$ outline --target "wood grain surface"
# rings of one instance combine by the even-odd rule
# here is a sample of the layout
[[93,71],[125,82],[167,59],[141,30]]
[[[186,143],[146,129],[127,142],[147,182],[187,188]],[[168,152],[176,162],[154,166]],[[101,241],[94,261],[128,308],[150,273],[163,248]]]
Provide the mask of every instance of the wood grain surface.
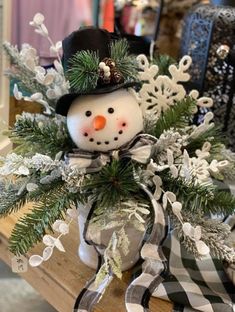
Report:
[[[85,284],[94,274],[94,270],[90,269],[80,261],[77,255],[77,250],[79,242],[79,235],[76,221],[71,226],[70,234],[61,239],[66,250],[66,254],[55,250],[52,258],[48,261],[43,263],[40,267],[34,268],[29,267],[27,272],[20,275],[36,289],[54,308],[60,312],[71,312],[77,296]],[[125,312],[124,296],[130,277],[130,272],[124,272],[122,280],[114,279],[100,302],[95,308],[94,312]],[[18,213],[4,219],[0,219],[0,258],[10,266],[12,255],[8,250],[8,239],[16,221],[23,213],[30,209],[29,204]],[[150,307],[151,311],[156,312],[172,312],[172,307],[171,303],[155,298],[151,298]],[[44,246],[40,244],[27,255],[28,258],[31,254],[41,254]]]

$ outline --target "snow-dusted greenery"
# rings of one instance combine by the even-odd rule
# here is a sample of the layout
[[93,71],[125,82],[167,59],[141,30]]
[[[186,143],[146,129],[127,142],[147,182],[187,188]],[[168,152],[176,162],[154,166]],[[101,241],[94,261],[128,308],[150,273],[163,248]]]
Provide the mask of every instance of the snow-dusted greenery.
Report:
[[[75,166],[69,166],[64,157],[74,146],[68,134],[65,117],[53,114],[53,108],[58,97],[67,92],[68,86],[59,59],[55,63],[55,69],[44,71],[39,65],[35,50],[27,45],[20,51],[6,43],[5,48],[10,57],[15,70],[9,70],[9,76],[18,78],[20,83],[33,94],[25,100],[38,100],[45,109],[45,113],[53,115],[23,113],[18,117],[13,128],[8,131],[8,135],[16,145],[14,152],[0,159],[0,216],[5,216],[21,208],[28,201],[36,202],[32,211],[21,218],[14,228],[10,241],[10,250],[16,254],[24,254],[38,242],[43,241],[46,247],[42,256],[34,255],[30,262],[35,266],[49,259],[55,247],[64,252],[59,237],[68,233],[68,223],[72,222],[72,216],[66,217],[72,207],[92,201],[96,205],[91,223],[95,231],[113,229],[113,234],[104,253],[104,263],[97,278],[98,283],[110,268],[116,276],[121,277],[121,252],[127,255],[130,238],[126,234],[126,226],[130,224],[140,231],[146,231],[151,224],[151,204],[143,195],[141,184],[151,191],[158,203],[164,207],[172,225],[187,249],[198,257],[202,257],[210,252],[219,258],[231,262],[235,262],[235,251],[224,243],[229,235],[228,227],[217,221],[205,219],[210,213],[229,214],[234,211],[235,203],[233,196],[217,187],[213,181],[235,177],[235,155],[224,147],[218,133],[218,129],[213,122],[213,113],[207,113],[203,123],[198,126],[192,124],[193,118],[198,106],[212,106],[212,101],[207,98],[198,98],[198,92],[194,90],[188,95],[181,83],[190,79],[187,71],[191,62],[190,57],[184,57],[178,65],[169,65],[169,76],[160,76],[158,67],[155,63],[150,64],[145,56],[141,55],[137,59],[139,66],[139,77],[142,82],[142,88],[135,95],[142,108],[145,119],[145,133],[154,138],[151,156],[145,164],[132,160],[124,161],[106,154],[100,170],[94,173],[86,173],[86,167],[81,169]],[[37,32],[50,40],[44,24],[44,17],[38,14],[31,23]],[[58,55],[61,45],[51,43],[53,51]],[[16,86],[14,92],[18,99],[24,97]],[[56,239],[47,232],[54,231],[60,234]]]

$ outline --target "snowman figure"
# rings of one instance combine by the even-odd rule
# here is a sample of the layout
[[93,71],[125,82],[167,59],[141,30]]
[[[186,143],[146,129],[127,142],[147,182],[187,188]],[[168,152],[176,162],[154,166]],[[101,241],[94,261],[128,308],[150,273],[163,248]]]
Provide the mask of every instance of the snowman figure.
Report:
[[[92,160],[96,157],[97,153],[104,157],[111,154],[115,151],[119,151],[127,146],[129,142],[132,142],[143,129],[143,118],[141,109],[134,96],[129,88],[138,84],[129,79],[126,81],[110,56],[110,45],[112,41],[112,35],[104,30],[93,28],[84,28],[73,33],[63,41],[64,63],[70,69],[77,64],[69,61],[73,56],[86,51],[93,51],[97,53],[100,61],[96,70],[100,74],[95,88],[79,92],[79,88],[74,89],[74,83],[70,93],[61,97],[57,104],[56,112],[67,117],[67,125],[70,136],[77,147],[77,149],[67,155],[68,159],[70,165],[81,169],[86,168],[87,172],[92,168]],[[79,207],[80,213],[79,221],[80,239],[79,254],[80,258],[84,263],[93,268],[97,268],[97,254],[93,248],[85,243],[84,237],[84,227],[86,223],[90,207],[87,205]],[[130,268],[139,259],[138,248],[142,239],[142,233],[134,234],[132,228],[127,231],[129,235],[135,237],[135,244],[133,244],[133,248],[123,260],[122,271]],[[101,235],[102,245],[107,246],[113,231]],[[103,164],[101,160],[95,166],[99,167]]]
[[[85,28],[73,33],[63,41],[64,58],[68,65],[74,54],[80,51],[97,51],[101,61],[97,70],[104,74],[103,81],[100,78],[95,89],[79,93],[72,90],[70,94],[65,95],[57,102],[56,112],[63,115],[67,116],[67,122],[68,130],[72,139],[78,148],[85,151],[94,152],[106,152],[118,149],[133,139],[139,133],[143,130],[143,119],[142,112],[135,98],[128,89],[136,84],[135,82],[124,82],[120,72],[117,80],[108,79],[111,75],[111,70],[116,74],[118,69],[113,70],[115,64],[109,57],[110,52],[108,48],[112,40],[111,34],[104,30],[93,28]],[[106,65],[104,61],[111,66]]]

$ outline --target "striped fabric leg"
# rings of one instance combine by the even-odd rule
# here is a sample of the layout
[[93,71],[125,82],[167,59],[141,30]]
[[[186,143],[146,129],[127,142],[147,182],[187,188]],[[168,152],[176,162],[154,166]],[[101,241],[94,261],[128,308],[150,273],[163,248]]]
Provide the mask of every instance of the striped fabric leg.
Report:
[[167,233],[167,223],[165,217],[164,211],[162,207],[154,198],[150,191],[145,186],[141,184],[141,186],[144,191],[148,196],[151,202],[153,210],[154,216],[154,224],[149,238],[143,246],[141,250],[141,256],[144,260],[142,267],[142,274],[133,281],[127,289],[125,298],[126,308],[128,312],[145,312],[149,311],[148,304],[151,296],[155,288],[164,280],[167,269],[167,265],[166,260],[163,254],[161,249],[161,245],[165,238]]

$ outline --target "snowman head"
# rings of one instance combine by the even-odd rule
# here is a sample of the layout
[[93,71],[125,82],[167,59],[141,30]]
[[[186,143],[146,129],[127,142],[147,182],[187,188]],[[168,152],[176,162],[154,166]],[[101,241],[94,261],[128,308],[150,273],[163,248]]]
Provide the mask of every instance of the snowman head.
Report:
[[137,134],[143,129],[143,119],[141,110],[134,96],[126,89],[122,89],[109,93],[94,95],[84,95],[79,97],[73,101],[68,111],[67,118],[67,122],[68,130],[74,143],[81,149],[89,151],[99,151],[104,152],[116,149],[127,143]]
[[[99,151],[104,152],[116,149],[129,142],[137,134],[143,130],[143,119],[141,110],[135,98],[127,89],[131,87],[139,88],[139,83],[135,57],[129,54],[129,47],[127,41],[102,29],[92,27],[88,27],[77,30],[63,40],[63,59],[70,87],[69,93],[65,94],[58,99],[56,106],[56,113],[67,116],[67,121],[68,129],[72,139],[78,148],[89,151]],[[127,63],[127,57],[130,59]]]

